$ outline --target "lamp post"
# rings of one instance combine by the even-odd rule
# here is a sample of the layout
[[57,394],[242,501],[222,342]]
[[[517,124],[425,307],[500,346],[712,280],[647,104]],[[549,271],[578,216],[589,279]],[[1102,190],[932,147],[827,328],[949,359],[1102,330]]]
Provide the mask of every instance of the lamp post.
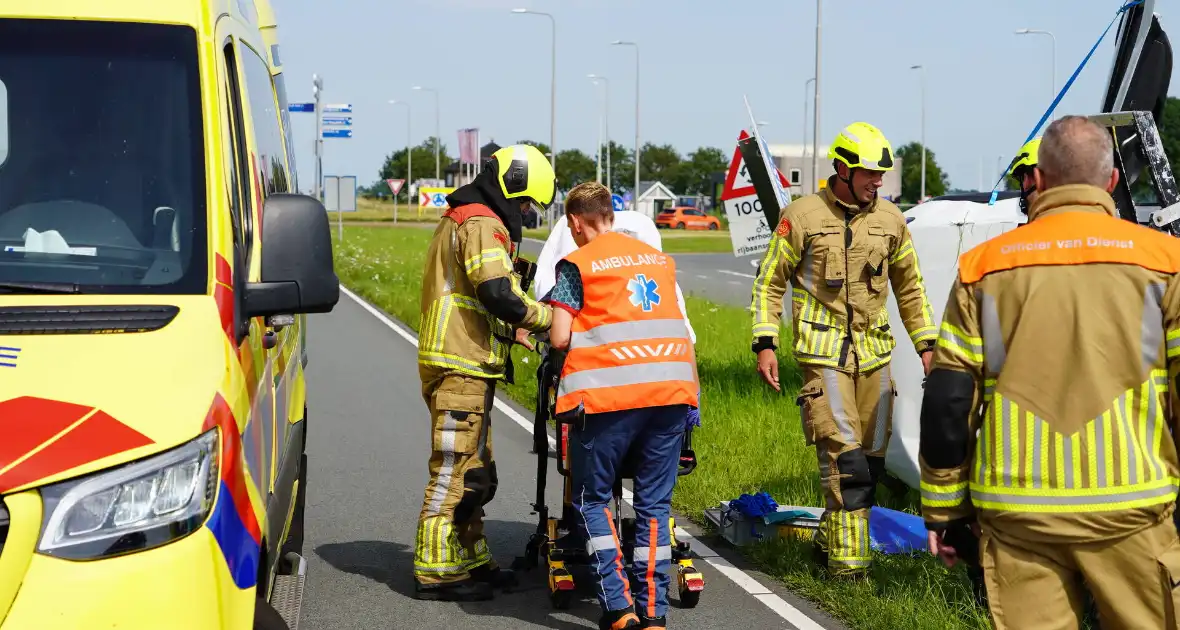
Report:
[[550,19],[552,28],[551,45],[551,129],[550,142],[551,162],[554,172],[556,172],[555,117],[556,109],[556,20],[551,14],[522,8],[512,9],[512,13],[521,14],[526,14],[543,15]]
[[[606,176],[607,188],[612,188],[611,171],[610,138],[609,127],[609,81],[605,76],[591,74],[587,76],[596,83],[602,82],[604,89],[603,122],[605,129],[605,152],[600,146],[600,153],[604,152],[606,161]],[[601,162],[601,156],[599,161]]]
[[815,85],[812,166],[813,190],[818,190],[818,135],[820,128],[820,88],[821,66],[821,50],[822,0],[816,0],[817,13],[816,22],[816,36],[815,71],[814,75]]
[[926,87],[926,72],[923,65],[913,65],[910,69],[921,69],[921,173],[920,194],[918,203],[922,203],[926,197],[925,193],[926,185],[926,150],[925,133]]
[[635,47],[635,76],[636,80],[635,93],[635,141],[634,158],[635,162],[634,185],[632,209],[637,211],[640,191],[640,160],[641,156],[640,137],[640,56],[639,45],[634,42],[616,40],[611,44]]
[[[809,100],[808,85],[815,83],[815,77],[808,79],[805,83],[805,93],[803,113],[803,130],[802,134],[800,162],[801,170],[805,170],[806,164],[805,157],[806,159],[807,119],[807,105]],[[806,177],[802,177],[802,181],[808,181]],[[813,189],[809,194],[815,192]],[[814,171],[811,176],[814,178]]]
[[[402,105],[406,107],[406,140],[407,170],[406,174],[405,187],[407,194],[407,205],[409,207],[412,178],[412,156],[410,135],[411,126],[410,122],[411,118],[411,109],[408,102],[393,100],[389,100],[389,104],[394,105]],[[394,198],[394,224],[397,224],[398,206],[397,196],[395,193]]]
[[434,93],[435,105],[435,119],[436,125],[435,141],[436,173],[435,180],[441,180],[441,175],[439,149],[441,138],[439,127],[439,97],[437,89],[418,86],[411,88],[416,91],[428,91]]
[[1051,61],[1052,65],[1051,72],[1051,100],[1056,97],[1055,76],[1056,64],[1055,55],[1056,43],[1054,34],[1050,31],[1034,29],[1023,28],[1015,31],[1015,34],[1021,35],[1032,34],[1039,34],[1048,35],[1051,40]]

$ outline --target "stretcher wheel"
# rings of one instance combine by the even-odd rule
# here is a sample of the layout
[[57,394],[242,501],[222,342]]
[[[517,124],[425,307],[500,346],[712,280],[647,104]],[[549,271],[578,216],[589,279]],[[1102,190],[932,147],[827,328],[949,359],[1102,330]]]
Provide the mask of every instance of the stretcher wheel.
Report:
[[688,590],[685,588],[681,587],[679,591],[679,598],[682,608],[688,609],[695,608],[699,603],[701,592]]
[[682,560],[678,563],[677,582],[679,598],[682,608],[691,609],[697,606],[705,584],[703,575],[695,569],[690,560]]
[[571,607],[573,596],[573,591],[565,590],[559,590],[550,592],[550,600],[551,604],[555,609],[562,610],[566,610]]

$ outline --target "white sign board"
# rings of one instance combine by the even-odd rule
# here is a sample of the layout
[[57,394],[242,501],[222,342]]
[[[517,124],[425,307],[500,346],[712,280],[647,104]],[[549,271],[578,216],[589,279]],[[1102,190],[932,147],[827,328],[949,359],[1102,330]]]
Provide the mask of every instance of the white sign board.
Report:
[[325,208],[328,212],[339,212],[339,188],[340,184],[338,176],[325,176],[323,184],[323,200]]
[[[723,203],[728,220],[732,246],[735,257],[752,256],[760,256],[767,250],[772,230],[767,226],[764,213],[739,148],[735,148],[720,197]],[[743,129],[739,135],[739,142],[750,135]]]
[[329,212],[353,212],[357,211],[356,200],[356,176],[325,176],[323,189],[325,209]]
[[723,201],[728,222],[732,245],[735,257],[762,255],[767,251],[773,230],[768,226],[757,195],[752,195],[729,199]]

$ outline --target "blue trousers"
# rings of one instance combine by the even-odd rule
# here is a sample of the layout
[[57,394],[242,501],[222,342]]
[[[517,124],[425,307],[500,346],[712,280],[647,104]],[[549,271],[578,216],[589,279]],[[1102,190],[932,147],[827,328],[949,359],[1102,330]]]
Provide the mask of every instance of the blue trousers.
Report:
[[[634,608],[637,613],[649,618],[663,617],[667,609],[668,571],[672,555],[669,530],[670,506],[685,429],[686,405],[675,405],[587,415],[583,424],[572,427],[570,446],[573,506],[579,512],[583,532],[599,578],[598,600],[605,612]],[[634,509],[637,517],[633,559],[634,572],[641,585],[633,603],[629,582],[622,555],[622,547],[610,507],[614,487],[629,451],[633,464]]]

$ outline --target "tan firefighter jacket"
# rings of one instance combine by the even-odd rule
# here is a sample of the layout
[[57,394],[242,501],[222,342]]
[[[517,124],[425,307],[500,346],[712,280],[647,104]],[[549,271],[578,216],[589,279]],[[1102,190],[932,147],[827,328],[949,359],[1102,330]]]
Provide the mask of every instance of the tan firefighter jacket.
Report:
[[535,332],[547,331],[552,321],[552,307],[534,301],[520,287],[520,277],[514,272],[507,227],[489,208],[475,203],[450,209],[439,222],[426,257],[422,288],[418,351],[418,364],[483,378],[500,379],[505,377],[515,327]]
[[918,352],[931,348],[937,337],[937,327],[926,295],[916,255],[903,213],[892,203],[879,198],[863,209],[840,202],[828,188],[821,192],[801,198],[785,207],[754,282],[752,304],[754,341],[766,336],[777,345],[784,294],[791,283],[795,359],[800,363],[835,368],[846,372],[867,371],[889,363],[895,340],[889,326],[887,286],[891,285],[899,306],[901,318]]
[[924,396],[920,451],[922,512],[929,526],[978,517],[980,522],[1024,540],[1046,542],[1087,542],[1131,534],[1168,516],[1178,488],[1175,385],[1180,363],[1180,240],[1117,217],[1111,195],[1090,185],[1067,185],[1043,191],[1031,208],[1029,223],[985,242],[960,257],[959,273],[950,295]]

